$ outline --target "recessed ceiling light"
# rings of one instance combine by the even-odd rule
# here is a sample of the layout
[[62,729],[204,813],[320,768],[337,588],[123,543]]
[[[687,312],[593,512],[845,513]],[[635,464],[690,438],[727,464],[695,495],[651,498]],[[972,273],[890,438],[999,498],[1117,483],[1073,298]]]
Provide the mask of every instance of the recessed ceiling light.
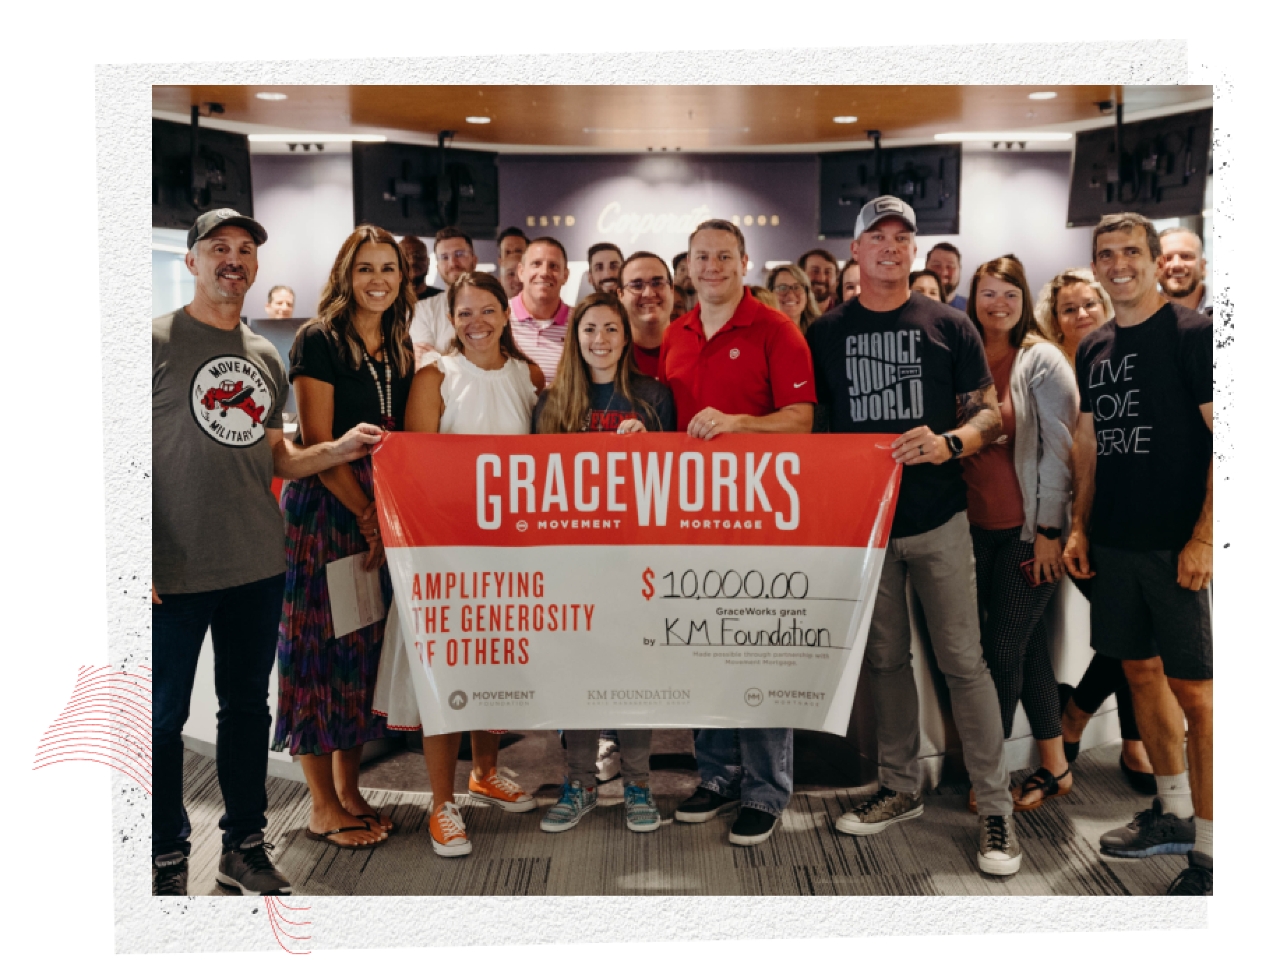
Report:
[[1033,92],[1028,95],[1028,98],[1032,100],[1050,100],[1057,97],[1057,93],[1053,91],[1040,91],[1038,92]]
[[267,101],[282,101],[288,98],[287,94],[280,92],[259,92],[254,94],[256,98]]
[[249,142],[306,143],[380,142],[386,142],[386,137],[381,135],[317,133],[297,132],[299,133],[252,133],[248,135]]
[[1035,131],[994,131],[992,132],[952,132],[935,134],[934,141],[961,142],[1027,142],[1066,141],[1073,138],[1073,134],[1069,132]]
[[491,121],[491,117],[478,115],[476,116],[468,116],[464,119],[467,123],[480,125],[485,124],[489,124]]
[[839,124],[849,124],[857,122],[857,116],[845,115],[833,117],[833,122]]

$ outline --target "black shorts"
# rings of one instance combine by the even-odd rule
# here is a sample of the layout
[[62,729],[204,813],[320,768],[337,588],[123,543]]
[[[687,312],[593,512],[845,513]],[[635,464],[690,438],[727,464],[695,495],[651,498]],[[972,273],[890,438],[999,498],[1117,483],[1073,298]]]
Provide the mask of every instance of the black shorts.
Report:
[[1186,680],[1212,680],[1212,639],[1210,590],[1191,591],[1177,584],[1177,551],[1132,551],[1094,545],[1089,554],[1096,575],[1091,582],[1091,639],[1094,650],[1109,657],[1124,660],[1141,660],[1160,656],[1166,676]]

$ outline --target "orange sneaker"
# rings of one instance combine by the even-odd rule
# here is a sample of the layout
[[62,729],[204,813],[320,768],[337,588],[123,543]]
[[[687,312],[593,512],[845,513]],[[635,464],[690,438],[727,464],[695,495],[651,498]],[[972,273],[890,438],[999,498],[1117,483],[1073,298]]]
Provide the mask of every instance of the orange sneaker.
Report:
[[478,781],[473,771],[469,778],[469,793],[471,798],[494,805],[510,812],[525,812],[535,808],[536,804],[532,796],[522,790],[519,785],[495,772]]
[[454,857],[468,855],[472,850],[458,806],[452,802],[447,802],[443,807],[431,815],[429,822],[429,830],[434,851],[442,857]]

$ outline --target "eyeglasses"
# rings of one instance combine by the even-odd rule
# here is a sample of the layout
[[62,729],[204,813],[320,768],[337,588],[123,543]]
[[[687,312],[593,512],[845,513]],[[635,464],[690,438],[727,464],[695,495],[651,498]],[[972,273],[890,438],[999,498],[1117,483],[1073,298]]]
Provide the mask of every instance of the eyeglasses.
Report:
[[783,296],[793,292],[802,295],[805,290],[803,286],[799,284],[792,284],[778,283],[771,289],[776,295]]
[[630,293],[637,296],[642,294],[646,288],[652,289],[656,293],[660,293],[669,285],[664,277],[656,277],[648,280],[634,280],[625,284],[624,288]]

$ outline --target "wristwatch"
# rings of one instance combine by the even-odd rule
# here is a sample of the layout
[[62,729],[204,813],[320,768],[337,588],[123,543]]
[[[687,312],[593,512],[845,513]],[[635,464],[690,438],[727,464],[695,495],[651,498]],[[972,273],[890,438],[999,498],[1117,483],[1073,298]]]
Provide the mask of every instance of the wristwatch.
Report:
[[943,437],[949,449],[951,459],[959,458],[963,451],[963,443],[960,437],[954,433],[943,433]]
[[1055,540],[1059,539],[1062,533],[1062,529],[1058,527],[1046,527],[1037,525],[1036,530],[1038,534],[1049,540]]

